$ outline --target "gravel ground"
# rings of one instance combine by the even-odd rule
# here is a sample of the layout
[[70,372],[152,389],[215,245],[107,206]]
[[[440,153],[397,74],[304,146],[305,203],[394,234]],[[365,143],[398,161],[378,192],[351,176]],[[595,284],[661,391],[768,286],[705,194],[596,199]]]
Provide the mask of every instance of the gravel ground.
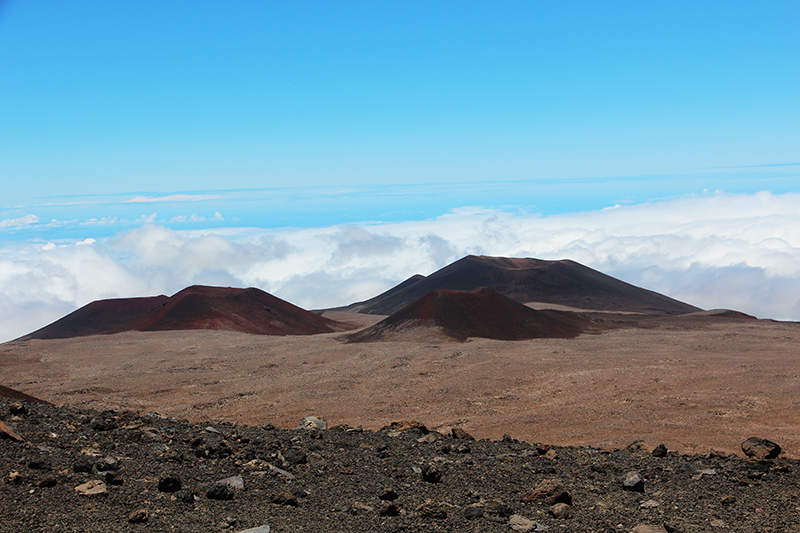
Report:
[[345,427],[291,430],[224,424],[198,424],[150,413],[95,411],[0,399],[0,418],[6,427],[0,446],[0,531],[95,532],[174,531],[178,532],[241,531],[262,526],[261,532],[453,531],[480,532],[544,531],[555,532],[800,532],[800,467],[797,460],[781,458],[757,461],[731,455],[680,455],[669,451],[659,457],[635,444],[615,451],[520,442],[507,435],[500,441],[472,440],[466,433],[443,435],[406,421],[374,432]]

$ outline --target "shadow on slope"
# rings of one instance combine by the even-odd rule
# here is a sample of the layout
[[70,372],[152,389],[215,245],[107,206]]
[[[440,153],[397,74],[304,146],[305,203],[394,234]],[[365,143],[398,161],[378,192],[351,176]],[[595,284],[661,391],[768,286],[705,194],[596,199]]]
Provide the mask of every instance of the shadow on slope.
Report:
[[371,327],[345,336],[344,341],[350,343],[395,340],[403,340],[423,330],[462,342],[469,337],[479,337],[502,340],[520,340],[536,338],[573,338],[582,333],[589,325],[589,321],[576,313],[548,310],[535,310],[514,301],[486,287],[468,291],[448,290],[435,290]]

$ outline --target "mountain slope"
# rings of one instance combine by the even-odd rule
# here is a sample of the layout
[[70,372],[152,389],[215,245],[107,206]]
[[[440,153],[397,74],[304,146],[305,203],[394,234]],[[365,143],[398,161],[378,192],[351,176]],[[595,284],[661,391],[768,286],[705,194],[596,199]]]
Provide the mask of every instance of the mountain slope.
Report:
[[369,300],[352,304],[342,309],[364,313],[389,315],[396,312],[430,292],[438,289],[455,290],[470,290],[480,287],[488,287],[519,303],[540,302],[591,310],[636,312],[650,314],[681,314],[700,311],[697,307],[679,301],[655,292],[632,285],[570,260],[550,261],[527,258],[510,258],[479,256],[467,256],[426,277],[416,276],[393,288]]
[[77,337],[103,333],[115,328],[161,305],[169,299],[166,295],[151,297],[108,299],[94,301],[42,328],[22,337],[17,340],[44,339],[56,339]]
[[175,294],[159,307],[131,321],[112,329],[109,334],[130,330],[149,331],[206,329],[225,330],[268,335],[305,335],[348,330],[352,327],[303,309],[256,288],[244,289],[202,286],[191,286]]
[[468,291],[446,290],[441,289],[433,291],[373,326],[347,336],[347,342],[366,342],[401,339],[410,330],[433,329],[440,335],[461,341],[471,337],[479,337],[503,340],[519,340],[535,338],[572,338],[580,334],[589,322],[576,313],[547,310],[535,310],[512,300],[488,288],[481,288]]

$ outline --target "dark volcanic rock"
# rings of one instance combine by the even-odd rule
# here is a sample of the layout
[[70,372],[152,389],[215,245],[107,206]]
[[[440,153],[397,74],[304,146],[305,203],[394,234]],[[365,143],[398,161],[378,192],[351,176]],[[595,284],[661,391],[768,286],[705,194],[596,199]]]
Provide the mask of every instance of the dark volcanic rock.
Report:
[[225,483],[215,482],[207,492],[207,498],[214,500],[230,500],[234,498],[236,490],[231,486]]
[[[303,531],[307,533],[366,531],[401,533],[560,531],[605,533],[639,531],[683,532],[730,531],[779,533],[799,530],[800,519],[795,511],[800,483],[800,461],[782,455],[763,462],[719,455],[687,456],[672,453],[656,458],[645,449],[605,450],[552,446],[541,456],[535,444],[510,439],[469,441],[469,454],[442,453],[443,447],[468,443],[440,435],[435,443],[418,442],[423,433],[418,429],[399,431],[391,426],[378,431],[276,429],[214,423],[217,433],[204,431],[205,424],[131,414],[123,425],[116,415],[27,402],[28,415],[7,420],[27,441],[0,440],[0,511],[2,531],[102,531],[112,533],[143,531],[242,531],[268,525],[271,531]],[[150,449],[153,443],[124,438],[140,429],[92,430],[89,420],[106,417],[118,426],[140,426],[156,434],[170,436],[159,453]],[[619,482],[626,472],[638,472],[647,479],[647,496],[624,490]],[[197,457],[195,447],[228,441],[229,456]],[[119,471],[98,472],[94,464],[107,457],[119,458]],[[442,474],[439,484],[423,480],[421,466],[431,465]],[[288,449],[304,450],[305,463],[280,462]],[[180,478],[182,488],[175,492],[160,492],[166,477]],[[49,460],[52,470],[33,470],[27,466],[41,457]],[[134,523],[127,521],[138,509],[148,513],[147,522]],[[205,497],[210,488],[221,491],[225,501]],[[125,484],[111,484],[107,476],[124,474]],[[10,401],[0,400],[0,416],[8,416]],[[557,453],[557,460],[546,458],[549,452]],[[87,471],[74,466],[89,463]]]
[[174,476],[165,476],[160,479],[158,483],[158,489],[160,492],[173,493],[181,490],[182,487],[182,483],[180,479]]

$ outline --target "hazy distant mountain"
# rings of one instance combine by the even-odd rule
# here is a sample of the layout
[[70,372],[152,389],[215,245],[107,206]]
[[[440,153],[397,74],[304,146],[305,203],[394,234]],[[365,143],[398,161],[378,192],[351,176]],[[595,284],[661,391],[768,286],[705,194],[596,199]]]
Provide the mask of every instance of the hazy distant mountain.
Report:
[[461,341],[471,337],[478,337],[505,340],[519,340],[535,338],[571,338],[580,334],[589,321],[576,313],[550,310],[536,310],[514,301],[488,288],[480,288],[469,291],[447,290],[440,289],[433,291],[373,326],[347,336],[348,342],[366,342],[386,340],[401,340],[405,336],[412,336],[420,330],[435,330],[430,332]]
[[339,309],[363,313],[388,315],[396,312],[434,290],[470,290],[482,287],[488,287],[520,303],[538,302],[561,305],[590,310],[625,311],[653,314],[681,314],[700,311],[697,307],[679,301],[655,292],[632,285],[570,260],[551,261],[528,258],[508,258],[471,255],[463,258],[427,276],[416,275],[397,286],[373,298]]

